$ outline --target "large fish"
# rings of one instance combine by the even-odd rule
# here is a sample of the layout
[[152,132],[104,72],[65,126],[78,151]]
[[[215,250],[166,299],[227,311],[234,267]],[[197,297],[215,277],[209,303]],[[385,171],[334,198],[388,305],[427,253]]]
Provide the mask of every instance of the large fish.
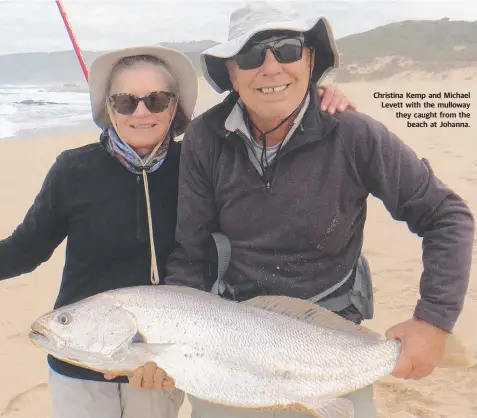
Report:
[[387,340],[362,326],[358,326],[324,309],[303,300],[286,297],[263,296],[241,303],[225,300],[217,296],[192,288],[169,286],[146,286],[120,289],[102,293],[46,314],[33,323],[29,337],[34,344],[61,360],[105,373],[128,374],[137,367],[152,360],[175,380],[175,386],[190,395],[215,403],[247,408],[295,408],[308,411],[316,417],[354,417],[352,403],[340,396],[364,387],[389,374],[394,370],[400,351],[400,343],[396,340]]

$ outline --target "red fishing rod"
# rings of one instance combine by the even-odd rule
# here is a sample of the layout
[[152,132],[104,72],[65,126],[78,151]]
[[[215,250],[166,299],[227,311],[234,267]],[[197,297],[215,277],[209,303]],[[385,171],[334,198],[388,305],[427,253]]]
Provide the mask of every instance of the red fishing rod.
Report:
[[85,77],[88,82],[88,70],[84,60],[80,49],[76,41],[75,37],[68,20],[67,15],[60,0],[55,0],[65,26],[69,35],[71,41],[73,45],[74,50],[79,61]]

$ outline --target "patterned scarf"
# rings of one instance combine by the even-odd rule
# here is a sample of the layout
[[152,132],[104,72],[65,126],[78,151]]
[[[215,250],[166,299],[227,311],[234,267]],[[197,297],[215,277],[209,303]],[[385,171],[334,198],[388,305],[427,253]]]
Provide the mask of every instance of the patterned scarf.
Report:
[[145,169],[146,173],[151,173],[157,170],[165,160],[171,137],[170,133],[168,133],[165,139],[152,155],[150,154],[142,158],[128,145],[121,140],[112,126],[110,124],[103,132],[100,138],[100,142],[111,155],[119,159],[124,166],[131,172],[135,174],[141,174]]

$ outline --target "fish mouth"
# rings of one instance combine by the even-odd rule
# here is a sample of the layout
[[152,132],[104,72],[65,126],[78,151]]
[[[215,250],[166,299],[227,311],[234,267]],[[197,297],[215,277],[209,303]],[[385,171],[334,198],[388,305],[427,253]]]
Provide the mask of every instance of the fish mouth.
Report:
[[46,334],[45,330],[42,330],[40,327],[36,326],[32,326],[32,328],[28,336],[31,341],[39,343],[46,343],[51,342]]
[[49,332],[37,324],[33,324],[29,333],[29,338],[32,343],[39,348],[58,359],[65,362],[78,366],[84,366],[80,358],[75,351],[67,350],[60,354],[59,349],[62,348],[64,349],[64,345],[60,344],[55,344],[55,339],[53,334],[50,339],[48,336]]

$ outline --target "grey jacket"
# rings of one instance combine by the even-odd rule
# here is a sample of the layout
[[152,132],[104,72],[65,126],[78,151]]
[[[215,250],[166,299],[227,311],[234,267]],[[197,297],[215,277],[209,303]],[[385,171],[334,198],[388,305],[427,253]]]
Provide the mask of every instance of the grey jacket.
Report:
[[362,249],[367,197],[371,194],[380,199],[394,219],[406,222],[411,231],[423,238],[423,269],[420,285],[421,296],[415,309],[416,316],[451,332],[461,311],[469,280],[474,230],[473,216],[463,200],[435,176],[427,160],[418,158],[413,151],[383,125],[370,117],[355,111],[346,111],[332,116],[319,110],[319,99],[315,93],[300,125],[262,178],[250,161],[243,139],[237,133],[225,131],[224,123],[238,98],[232,92],[224,101],[192,121],[187,130],[182,144],[176,238],[179,245],[170,257],[167,268],[166,283],[190,286],[209,290],[203,278],[207,267],[207,246],[212,232],[221,231],[230,238],[232,249],[231,261],[223,279],[247,298],[260,294],[281,294],[302,298],[310,298],[340,281],[355,265]]

